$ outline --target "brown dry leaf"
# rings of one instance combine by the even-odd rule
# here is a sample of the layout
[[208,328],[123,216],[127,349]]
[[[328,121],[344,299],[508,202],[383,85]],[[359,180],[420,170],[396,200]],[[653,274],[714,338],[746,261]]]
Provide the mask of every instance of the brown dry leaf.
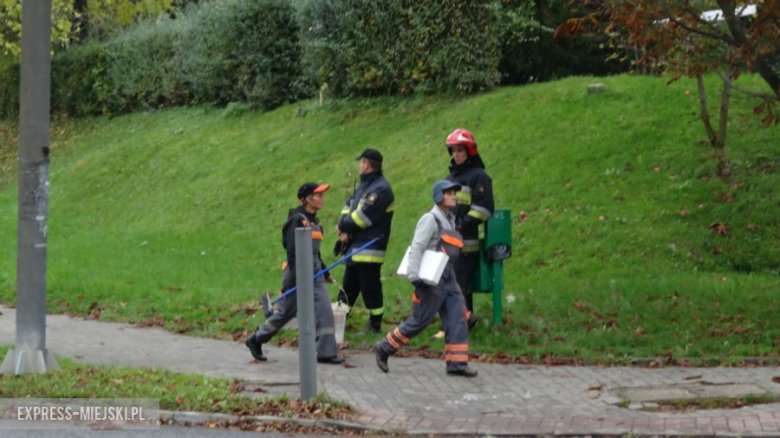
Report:
[[776,383],[780,384],[780,376],[774,376],[772,379],[773,382]]
[[100,318],[101,311],[100,308],[94,308],[90,313],[85,319],[88,320],[95,320]]
[[603,384],[597,384],[599,385],[594,385],[589,387],[587,390],[588,391],[601,391],[604,389],[605,385]]
[[656,167],[658,166],[654,167],[653,171],[657,174],[660,173],[661,169],[660,171],[660,167]]
[[680,211],[680,215],[683,216],[687,216],[689,213],[690,212],[686,209],[684,209]]
[[179,404],[183,404],[185,401],[184,397],[179,396],[179,397],[176,398],[176,403]]
[[752,223],[747,226],[747,230],[751,232],[757,232],[761,231],[761,228],[757,225]]
[[724,251],[723,250],[722,246],[716,246],[712,249],[712,253],[718,255],[716,254],[720,254]]
[[605,221],[609,220],[609,216],[601,215],[599,217],[600,222],[601,221]]
[[135,327],[139,328],[148,327],[163,327],[165,322],[163,317],[154,317],[156,318],[151,318],[140,322],[135,324]]
[[247,329],[240,329],[231,333],[231,336],[234,342],[235,341],[244,340],[245,338],[249,336],[249,330]]
[[348,362],[344,361],[342,365],[343,367],[348,369],[352,368],[356,368],[356,366],[348,363]]
[[729,224],[722,222],[714,222],[707,228],[712,232],[720,236],[729,236]]

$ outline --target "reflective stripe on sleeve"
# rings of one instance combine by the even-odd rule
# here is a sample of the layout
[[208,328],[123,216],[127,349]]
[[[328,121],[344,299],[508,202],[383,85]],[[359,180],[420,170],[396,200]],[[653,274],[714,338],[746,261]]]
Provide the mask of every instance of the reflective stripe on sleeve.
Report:
[[362,210],[359,209],[353,212],[352,212],[350,216],[357,226],[358,225],[360,228],[365,229],[372,225],[372,221],[368,218]]
[[467,215],[474,217],[483,221],[485,221],[491,217],[492,215],[489,210],[482,207],[476,205],[472,205],[470,210]]

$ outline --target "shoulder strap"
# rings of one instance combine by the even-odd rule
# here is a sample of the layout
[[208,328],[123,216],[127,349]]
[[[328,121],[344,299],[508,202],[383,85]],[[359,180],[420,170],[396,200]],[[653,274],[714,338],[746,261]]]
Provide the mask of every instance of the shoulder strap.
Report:
[[304,226],[304,227],[308,227],[310,224],[310,222],[305,214],[304,214],[300,212],[297,214],[302,218]]
[[437,238],[438,242],[437,247],[440,251],[441,247],[441,244],[442,240],[441,236],[443,228],[442,224],[440,220],[434,213],[430,212],[427,214],[429,214],[433,217],[436,222],[438,229]]

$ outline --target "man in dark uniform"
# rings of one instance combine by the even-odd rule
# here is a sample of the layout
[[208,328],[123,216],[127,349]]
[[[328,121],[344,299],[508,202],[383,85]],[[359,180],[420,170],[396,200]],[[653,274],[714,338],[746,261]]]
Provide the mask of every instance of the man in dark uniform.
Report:
[[370,148],[363,151],[356,159],[360,161],[360,183],[353,194],[349,197],[344,206],[336,229],[341,243],[341,252],[346,254],[375,238],[380,237],[378,241],[365,250],[355,255],[347,262],[343,282],[343,286],[350,308],[354,305],[361,291],[365,305],[369,313],[369,320],[362,333],[380,333],[383,314],[383,293],[380,279],[382,266],[390,234],[394,205],[394,195],[390,185],[383,175],[382,167],[383,157],[379,151]]
[[[325,267],[320,254],[320,248],[323,237],[322,228],[316,214],[324,205],[324,194],[331,186],[307,182],[299,188],[297,195],[301,203],[299,207],[289,210],[287,220],[282,229],[282,243],[287,253],[286,261],[283,265],[282,292],[286,292],[296,285],[296,277],[295,228],[312,227],[313,272],[317,273]],[[314,283],[315,324],[317,347],[317,359],[318,363],[337,364],[343,363],[344,359],[338,356],[335,338],[335,325],[329,295],[324,282],[335,282],[328,272],[325,277],[319,277]],[[266,343],[297,314],[297,294],[291,294],[280,301],[273,313],[245,342],[253,357],[260,361],[268,360],[262,351],[262,344]]]
[[461,184],[462,188],[457,194],[457,206],[455,210],[456,224],[458,230],[462,235],[464,244],[461,255],[455,265],[458,281],[465,298],[468,311],[468,324],[470,329],[476,325],[477,319],[473,314],[473,298],[469,285],[478,266],[479,256],[479,226],[490,218],[494,211],[494,202],[492,184],[492,180],[485,171],[485,166],[478,152],[474,135],[466,129],[456,129],[447,137],[446,146],[451,157],[450,173],[446,179]]

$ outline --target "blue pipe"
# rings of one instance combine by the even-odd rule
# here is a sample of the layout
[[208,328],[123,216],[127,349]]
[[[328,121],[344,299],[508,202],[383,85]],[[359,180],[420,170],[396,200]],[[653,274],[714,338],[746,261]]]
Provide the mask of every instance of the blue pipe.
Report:
[[[383,236],[380,235],[342,258],[324,269],[318,272],[314,275],[313,280],[315,280],[339,265],[343,263],[354,255],[364,250],[373,244]],[[297,291],[297,286],[295,286],[282,294],[282,295],[272,300],[271,304],[275,303]]]

